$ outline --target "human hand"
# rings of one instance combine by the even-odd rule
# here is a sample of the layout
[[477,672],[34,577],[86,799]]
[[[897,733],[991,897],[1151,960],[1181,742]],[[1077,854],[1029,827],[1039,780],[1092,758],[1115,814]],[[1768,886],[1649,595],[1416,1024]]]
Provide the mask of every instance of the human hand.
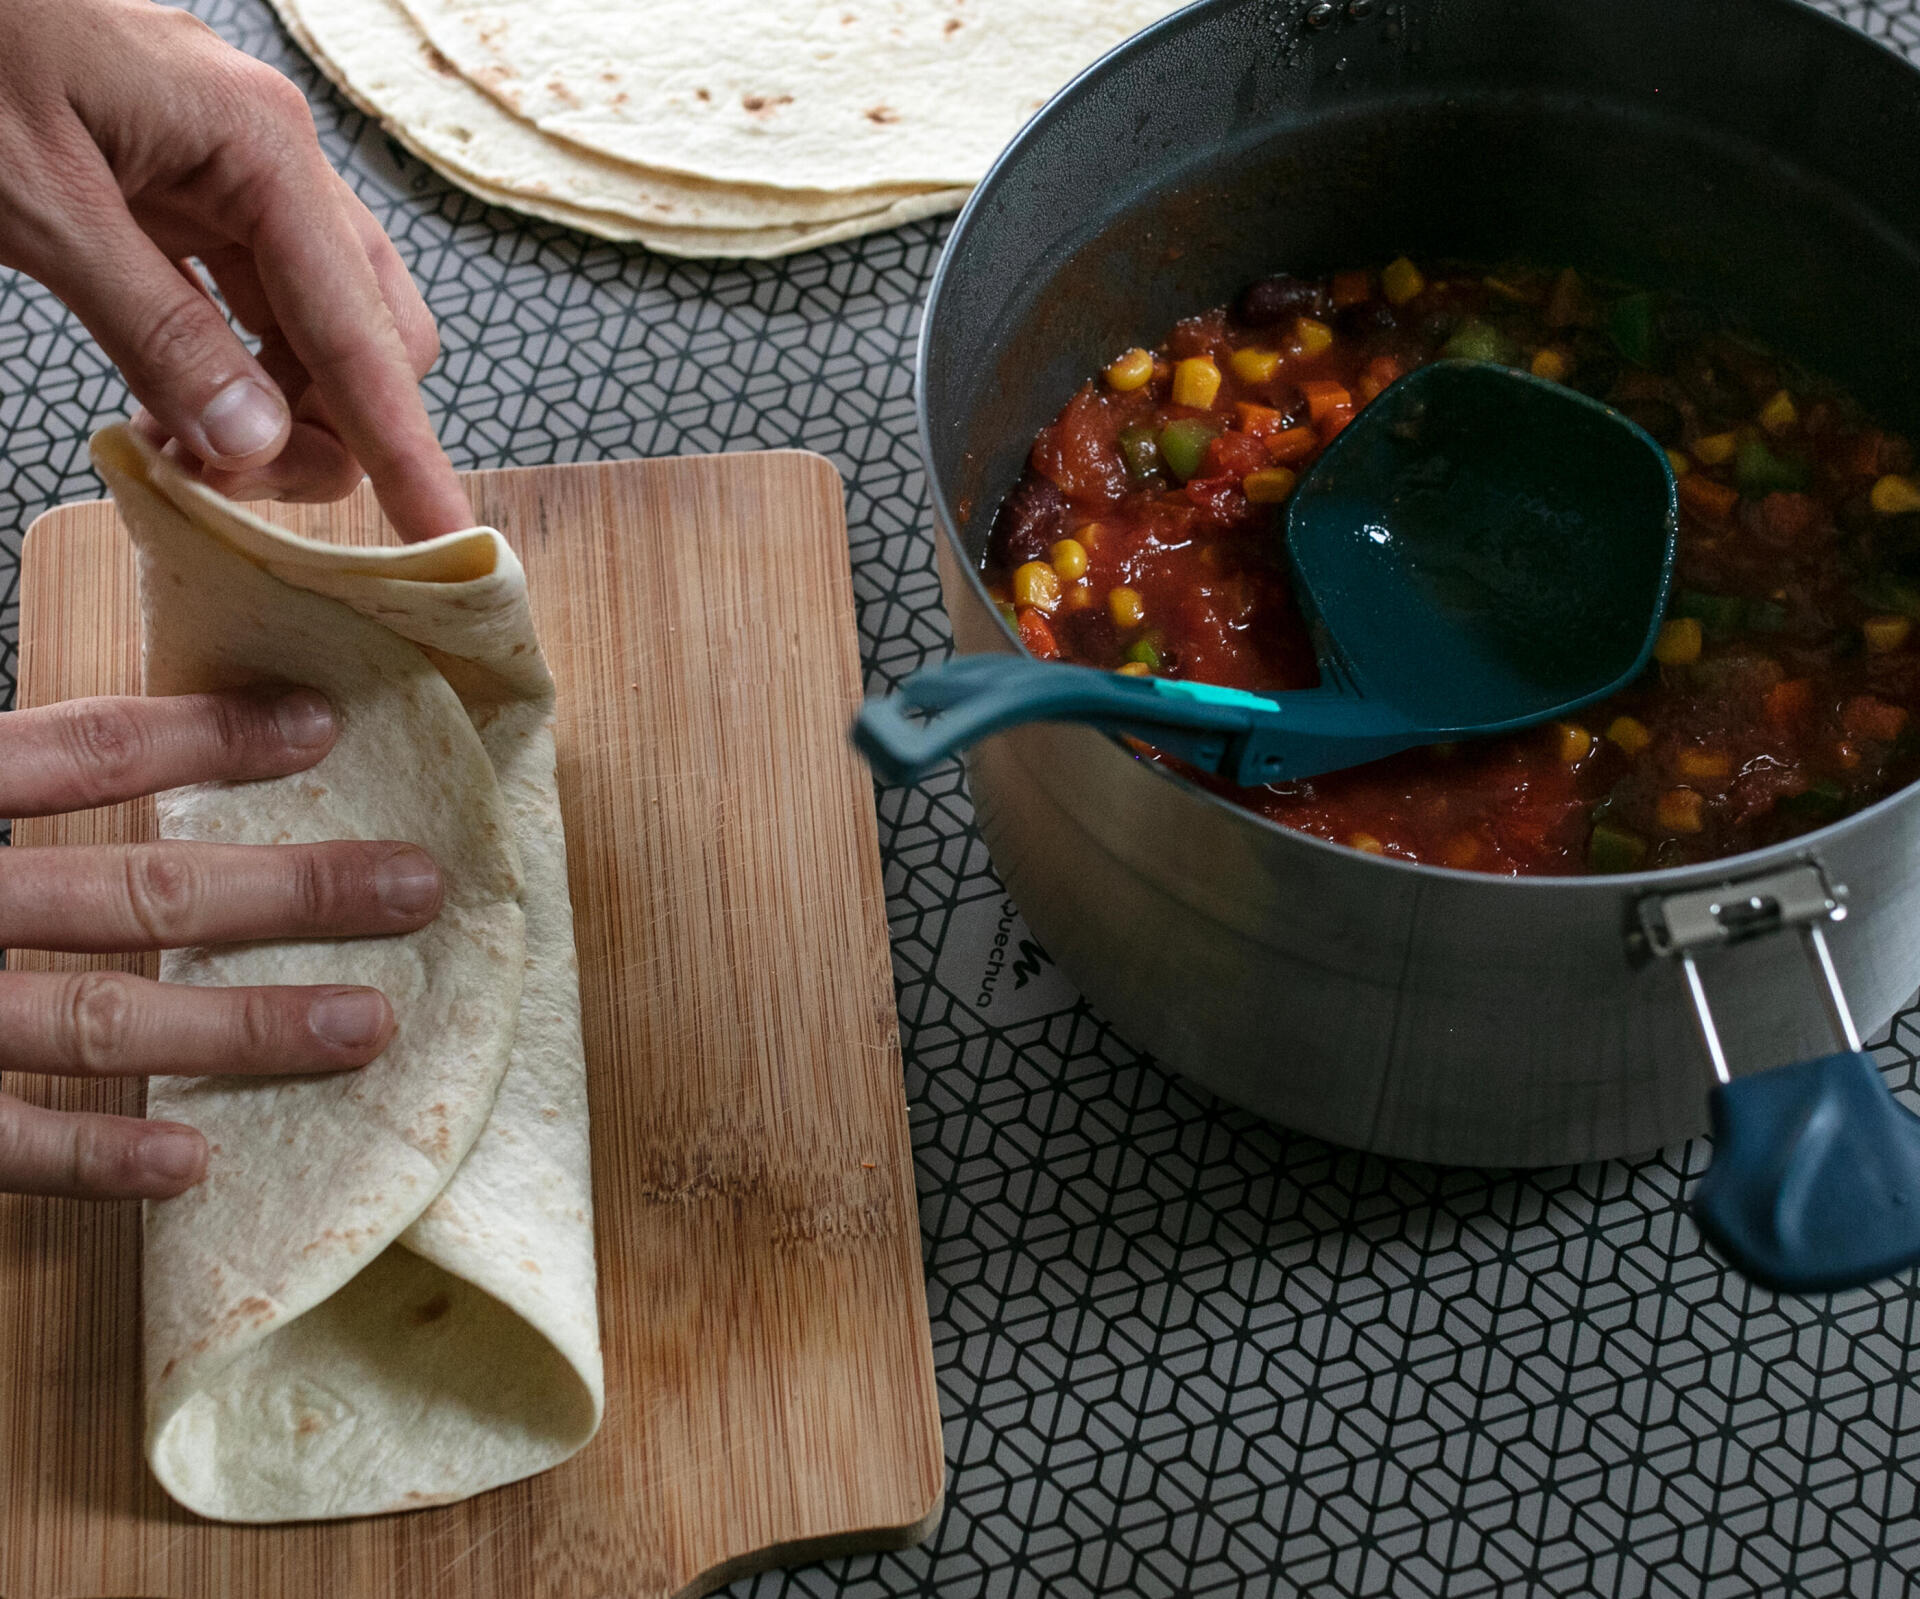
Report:
[[[439,353],[434,322],[390,240],[323,157],[304,95],[282,75],[227,45],[193,16],[150,0],[8,0],[0,6],[0,262],[36,277],[70,306],[121,371],[144,411],[139,424],[221,491],[238,498],[334,499],[352,490],[364,471],[401,536],[416,540],[473,525],[467,499],[431,428],[416,382]],[[199,278],[192,261],[203,264],[239,322],[260,340],[257,358],[239,340]]]
[[[267,939],[372,936],[413,931],[438,915],[443,889],[429,855],[407,843],[339,842],[266,847],[183,843],[0,850],[0,946],[87,952],[142,950]],[[366,987],[188,988],[111,972],[56,974],[0,971],[0,1069],[90,1077],[153,1074],[277,1074],[323,1072],[363,1066],[383,1052],[396,1027],[386,997]],[[276,695],[201,695],[151,699],[92,699],[0,716],[0,816],[37,816],[97,806],[196,781],[265,779],[307,769],[332,747],[338,728],[325,700],[308,689]],[[46,1110],[0,1092],[0,1190],[101,1198],[168,1198],[204,1176],[207,1151],[201,1133],[180,1124]]]

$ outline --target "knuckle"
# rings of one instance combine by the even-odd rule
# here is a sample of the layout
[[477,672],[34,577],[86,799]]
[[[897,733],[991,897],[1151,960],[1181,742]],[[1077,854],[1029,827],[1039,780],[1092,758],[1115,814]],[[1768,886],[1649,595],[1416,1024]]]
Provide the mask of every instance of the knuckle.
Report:
[[132,916],[145,934],[159,947],[173,947],[187,940],[202,890],[190,858],[179,851],[165,846],[151,846],[128,852],[125,889]]
[[88,1118],[76,1122],[63,1140],[61,1171],[67,1191],[78,1193],[111,1193],[124,1189],[132,1173],[133,1151],[126,1130],[110,1122]]
[[364,873],[359,870],[357,852],[311,847],[301,851],[295,862],[293,886],[294,908],[310,927],[326,927],[338,922],[346,911],[363,897]]
[[108,701],[83,701],[57,708],[55,726],[58,743],[76,776],[79,802],[90,806],[123,796],[140,773],[148,754],[148,741],[142,721],[127,705]]
[[237,764],[268,741],[268,721],[264,708],[258,701],[234,695],[223,694],[208,697],[206,716],[211,734],[221,754]]
[[69,984],[65,1009],[71,1064],[82,1075],[106,1075],[124,1067],[130,1056],[137,1011],[137,998],[132,981],[119,972],[96,971],[78,975]]
[[273,996],[263,990],[248,990],[241,997],[235,1022],[235,1044],[247,1062],[259,1062],[271,1059],[279,1049],[283,1036],[280,1009]]
[[146,320],[132,341],[131,358],[140,370],[151,377],[206,365],[205,357],[210,318],[218,318],[218,313],[205,298],[181,280],[177,290]]

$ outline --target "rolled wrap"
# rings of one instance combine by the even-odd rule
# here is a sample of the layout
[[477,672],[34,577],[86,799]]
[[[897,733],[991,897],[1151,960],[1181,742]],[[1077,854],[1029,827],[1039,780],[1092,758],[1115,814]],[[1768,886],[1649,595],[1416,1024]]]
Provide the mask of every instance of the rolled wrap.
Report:
[[399,1026],[387,1052],[361,1072],[297,1078],[155,1078],[148,1113],[199,1127],[211,1146],[207,1180],[179,1197],[147,1206],[143,1266],[148,1461],[179,1502],[211,1518],[257,1522],[355,1516],[448,1502],[557,1465],[592,1437],[603,1408],[577,973],[555,773],[553,686],[534,636],[522,567],[496,531],[478,528],[407,548],[345,548],[300,539],[247,514],[186,476],[123,426],[96,435],[92,452],[138,549],[147,693],[171,694],[275,683],[310,684],[331,698],[342,728],[318,766],[282,780],[186,787],[158,799],[164,837],[255,845],[346,838],[413,840],[435,856],[445,879],[445,909],[431,926],[397,939],[289,941],[164,954],[163,980],[206,985],[366,983],[389,995]]

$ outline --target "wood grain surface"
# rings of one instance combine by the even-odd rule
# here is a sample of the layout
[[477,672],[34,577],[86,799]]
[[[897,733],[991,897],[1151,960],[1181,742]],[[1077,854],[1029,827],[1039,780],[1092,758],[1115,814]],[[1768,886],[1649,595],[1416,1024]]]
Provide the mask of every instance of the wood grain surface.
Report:
[[[467,477],[479,517],[504,531],[527,565],[536,618],[560,689],[559,761],[583,987],[608,1406],[605,1426],[582,1454],[554,1471],[450,1507],[372,1520],[256,1528],[215,1525],[177,1508],[147,1474],[141,1450],[137,1209],[0,1195],[0,1599],[167,1595],[171,1599],[601,1599],[699,1594],[755,1567],[918,1541],[938,1514],[943,1466],[871,787],[844,739],[860,690],[840,481],[818,456],[773,454],[492,471]],[[22,588],[20,705],[138,689],[138,627],[131,552],[109,506],[95,502],[52,511],[28,535]],[[151,802],[19,825],[18,846],[150,837]],[[297,532],[358,544],[392,538],[366,490],[337,507],[262,509]],[[140,1085],[9,1078],[5,1087],[44,1104],[137,1113]],[[23,954],[19,968],[85,963]]]

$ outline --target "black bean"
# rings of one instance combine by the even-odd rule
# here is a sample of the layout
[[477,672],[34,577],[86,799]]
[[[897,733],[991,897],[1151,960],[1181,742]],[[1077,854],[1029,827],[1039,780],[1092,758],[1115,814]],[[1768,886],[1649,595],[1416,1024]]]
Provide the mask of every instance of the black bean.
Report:
[[1051,545],[1063,536],[1066,497],[1056,484],[1044,477],[1029,471],[1001,505],[988,543],[991,558],[1010,569],[1044,556]]
[[1345,307],[1335,314],[1335,328],[1341,337],[1356,340],[1396,331],[1399,326],[1399,318],[1395,308],[1386,301],[1376,299]]
[[1654,397],[1639,397],[1614,402],[1616,409],[1643,428],[1661,445],[1671,447],[1679,444],[1685,426],[1681,411],[1670,402]]
[[1297,317],[1318,315],[1324,307],[1323,289],[1317,282],[1285,275],[1277,275],[1256,281],[1242,291],[1233,308],[1234,319],[1247,327],[1266,327],[1292,323]]

